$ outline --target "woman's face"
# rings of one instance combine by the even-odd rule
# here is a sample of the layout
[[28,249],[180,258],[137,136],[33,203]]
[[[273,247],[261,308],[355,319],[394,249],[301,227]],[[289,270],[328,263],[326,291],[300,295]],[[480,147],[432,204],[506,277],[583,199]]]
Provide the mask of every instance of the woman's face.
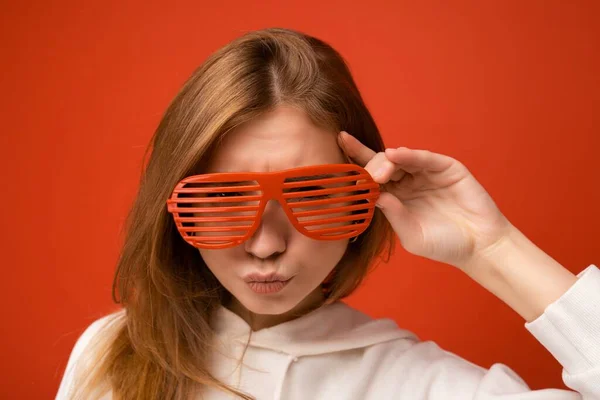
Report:
[[[200,253],[208,267],[221,283],[235,298],[231,308],[235,311],[263,315],[279,315],[299,312],[313,303],[321,301],[320,285],[340,260],[348,245],[348,239],[333,241],[318,241],[305,236],[296,230],[277,201],[271,200],[266,206],[260,225],[252,237],[244,243],[232,248],[214,250],[200,249]],[[313,124],[304,112],[288,106],[281,106],[273,111],[249,122],[228,133],[208,167],[208,172],[263,172],[276,171],[303,166],[347,162],[337,143],[337,133],[325,130]],[[284,279],[289,279],[285,285],[281,283],[263,284],[250,282],[253,274],[263,276],[278,274]]]

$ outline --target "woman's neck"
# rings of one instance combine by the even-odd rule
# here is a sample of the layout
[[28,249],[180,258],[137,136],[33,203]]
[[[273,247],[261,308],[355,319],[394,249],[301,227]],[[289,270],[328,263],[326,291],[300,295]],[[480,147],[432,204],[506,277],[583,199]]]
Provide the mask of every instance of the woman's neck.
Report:
[[317,308],[324,303],[325,299],[320,286],[307,296],[296,306],[287,312],[282,314],[257,314],[250,311],[239,302],[236,298],[232,296],[229,302],[223,305],[239,316],[251,327],[252,331],[256,331],[274,326],[297,318]]

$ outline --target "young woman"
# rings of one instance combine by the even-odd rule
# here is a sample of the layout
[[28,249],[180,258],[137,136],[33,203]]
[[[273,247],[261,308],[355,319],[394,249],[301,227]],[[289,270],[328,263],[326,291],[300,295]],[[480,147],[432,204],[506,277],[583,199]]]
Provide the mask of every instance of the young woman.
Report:
[[[272,29],[248,33],[214,53],[188,80],[168,108],[151,141],[151,153],[127,225],[126,238],[114,280],[114,298],[123,308],[90,324],[74,346],[57,399],[416,399],[476,399],[481,400],[600,399],[600,270],[592,264],[576,277],[537,247],[507,220],[481,185],[457,159],[423,150],[386,148],[342,57],[323,41],[290,30]],[[499,363],[486,370],[419,338],[387,319],[373,319],[339,301],[355,291],[378,256],[389,257],[396,237],[408,252],[454,266],[496,295],[524,318],[526,327],[564,366],[563,380],[573,391],[551,389],[532,391],[511,369]]]

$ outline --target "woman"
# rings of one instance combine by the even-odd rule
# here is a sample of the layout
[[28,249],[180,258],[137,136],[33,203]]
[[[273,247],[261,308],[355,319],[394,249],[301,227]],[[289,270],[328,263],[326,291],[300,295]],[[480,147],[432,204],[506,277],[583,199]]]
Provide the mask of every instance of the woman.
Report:
[[[128,221],[126,238],[114,280],[113,294],[123,309],[92,323],[79,339],[72,352],[57,399],[223,399],[227,398],[260,399],[600,399],[600,271],[592,264],[576,277],[538,248],[507,220],[481,185],[459,161],[423,150],[385,148],[381,137],[340,54],[318,39],[285,29],[270,29],[248,33],[214,53],[188,80],[168,108],[152,140],[151,153]],[[498,296],[526,320],[526,327],[564,366],[564,383],[575,391],[552,389],[533,391],[512,371],[499,363],[486,370],[415,336],[388,319],[374,320],[339,301],[355,291],[378,256],[389,257],[396,236],[408,252],[454,266]]]

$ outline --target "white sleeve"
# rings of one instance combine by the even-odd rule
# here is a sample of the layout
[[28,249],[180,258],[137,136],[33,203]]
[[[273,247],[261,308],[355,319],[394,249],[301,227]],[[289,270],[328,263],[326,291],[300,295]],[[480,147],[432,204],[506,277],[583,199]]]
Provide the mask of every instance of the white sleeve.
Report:
[[525,382],[510,368],[502,364],[495,364],[481,376],[478,382],[474,398],[481,400],[600,400],[600,270],[593,264],[578,274],[579,278],[571,288],[552,304],[548,306],[542,315],[535,320],[525,324],[526,329],[552,354],[563,367],[562,377],[565,385],[575,391],[555,389],[530,390]]
[[115,314],[110,314],[97,320],[90,324],[77,340],[71,352],[65,371],[55,398],[57,400],[67,400],[71,397],[73,389],[75,372],[76,372],[78,363],[91,340],[108,322],[112,321]]
[[423,360],[428,368],[418,369],[418,381],[427,387],[427,399],[434,400],[600,400],[600,270],[593,264],[578,274],[579,279],[558,299],[546,308],[543,314],[535,320],[525,324],[526,329],[552,354],[563,367],[562,377],[565,385],[573,390],[553,388],[531,390],[523,379],[506,364],[496,363],[488,369],[478,366],[453,353],[445,351],[432,342],[423,342],[414,346],[412,350],[420,353],[412,359]]
[[600,399],[600,270],[595,265],[591,265],[577,275],[579,278],[573,286],[555,302],[548,306],[544,313],[537,319],[524,325],[531,333],[557,360],[563,367],[562,377],[566,386],[580,393],[583,399]]

